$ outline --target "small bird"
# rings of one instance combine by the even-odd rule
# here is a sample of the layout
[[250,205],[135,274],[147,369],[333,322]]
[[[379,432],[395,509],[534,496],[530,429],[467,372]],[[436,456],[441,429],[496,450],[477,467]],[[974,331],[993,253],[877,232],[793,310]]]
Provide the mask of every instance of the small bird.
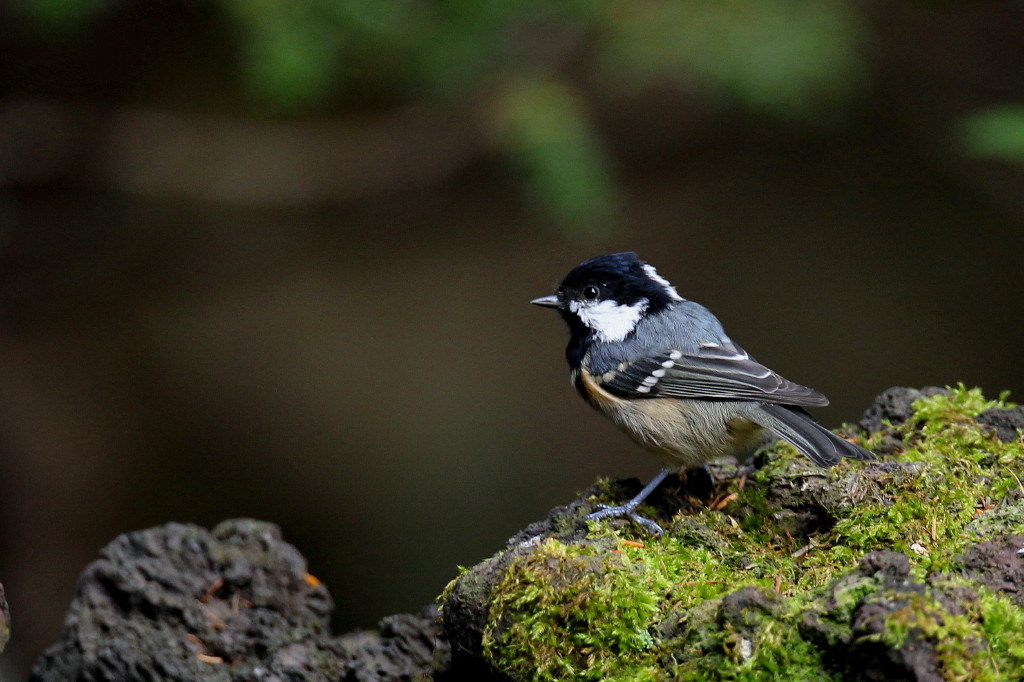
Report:
[[559,285],[556,294],[535,299],[531,303],[558,310],[570,329],[570,340],[566,349],[572,384],[587,403],[618,426],[640,446],[662,457],[664,469],[635,497],[621,506],[605,507],[587,517],[592,520],[625,516],[658,535],[662,528],[634,511],[673,469],[702,465],[726,455],[746,456],[768,440],[783,439],[820,467],[830,467],[845,457],[854,460],[874,460],[872,453],[832,433],[814,421],[804,408],[829,404],[824,394],[786,379],[759,363],[727,336],[719,320],[701,304],[684,299],[666,279],[631,251],[593,258],[577,265]]

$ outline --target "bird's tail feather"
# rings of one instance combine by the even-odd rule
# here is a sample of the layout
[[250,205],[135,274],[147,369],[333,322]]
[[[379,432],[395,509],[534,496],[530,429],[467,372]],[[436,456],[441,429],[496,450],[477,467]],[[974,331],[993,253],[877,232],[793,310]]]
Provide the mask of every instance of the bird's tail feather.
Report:
[[833,466],[843,458],[858,460],[874,460],[875,456],[863,448],[844,439],[820,425],[803,409],[777,404],[761,404],[761,410],[767,414],[771,423],[763,425],[771,428],[781,439],[790,443],[799,451],[819,466],[825,468]]

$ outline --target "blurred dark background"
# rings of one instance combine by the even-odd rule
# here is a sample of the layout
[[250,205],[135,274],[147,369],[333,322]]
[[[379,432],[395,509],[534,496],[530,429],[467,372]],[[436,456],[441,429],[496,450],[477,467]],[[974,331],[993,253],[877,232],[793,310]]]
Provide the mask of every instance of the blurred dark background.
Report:
[[825,391],[834,402],[816,414],[829,426],[852,420],[887,386],[964,383],[1020,395],[1024,181],[1024,5],[1018,2],[885,3],[830,0],[463,2],[456,0],[11,0],[0,9],[0,577],[11,604],[14,634],[0,673],[16,680],[43,647],[55,640],[78,573],[117,533],[172,521],[206,524],[246,515],[279,523],[337,600],[337,630],[374,626],[379,617],[428,604],[457,570],[496,551],[507,537],[601,476],[649,476],[658,466],[583,404],[570,389],[562,355],[566,334],[555,315],[529,306],[583,257],[635,249],[688,296],[714,309],[732,336],[783,375]]

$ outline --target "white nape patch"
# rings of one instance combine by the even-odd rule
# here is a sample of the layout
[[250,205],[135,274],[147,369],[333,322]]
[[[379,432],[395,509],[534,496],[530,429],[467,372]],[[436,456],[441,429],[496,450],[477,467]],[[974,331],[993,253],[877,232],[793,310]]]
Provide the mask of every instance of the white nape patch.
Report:
[[682,301],[683,299],[669,281],[657,273],[656,269],[652,266],[646,263],[643,268],[649,277],[663,287],[667,295],[674,301]]
[[606,342],[619,342],[625,339],[635,328],[649,304],[648,299],[640,299],[635,305],[621,305],[609,299],[598,303],[588,304],[577,301],[570,301],[569,310],[578,316],[585,325],[596,333],[600,340]]

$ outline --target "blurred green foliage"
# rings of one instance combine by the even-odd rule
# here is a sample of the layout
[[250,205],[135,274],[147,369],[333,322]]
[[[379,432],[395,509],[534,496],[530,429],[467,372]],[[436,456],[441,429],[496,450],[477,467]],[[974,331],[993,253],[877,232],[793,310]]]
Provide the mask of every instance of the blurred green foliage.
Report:
[[[592,118],[588,96],[623,97],[654,86],[668,86],[692,95],[696,101],[785,117],[809,117],[842,103],[863,86],[865,32],[857,0],[452,0],[206,0],[224,19],[239,58],[240,80],[258,108],[282,115],[299,115],[331,107],[432,99],[483,102],[481,128],[495,132],[496,147],[514,161],[535,204],[549,217],[564,225],[609,225],[617,203],[612,165]],[[47,26],[81,26],[120,6],[147,0],[19,0],[21,9]]]
[[608,227],[608,217],[613,214],[618,198],[617,186],[612,179],[607,156],[601,146],[599,136],[591,124],[584,96],[569,84],[555,79],[538,77],[523,77],[507,81],[496,100],[491,119],[499,144],[523,172],[523,178],[535,205],[563,226],[585,229],[592,233]]
[[978,157],[1006,161],[1020,164],[1024,162],[1024,105],[1013,105],[994,108],[973,114],[964,121],[962,127],[963,143],[967,150]]
[[729,97],[752,109],[796,117],[814,113],[843,100],[866,81],[861,47],[866,33],[858,11],[859,4],[842,0],[774,0],[770,2],[747,0],[685,1],[641,0],[634,2],[610,2],[602,16],[604,39],[596,57],[607,85],[615,89],[668,82],[699,89],[705,94]]
[[51,28],[73,27],[99,13],[117,0],[14,0],[14,9],[31,16],[44,25]]

